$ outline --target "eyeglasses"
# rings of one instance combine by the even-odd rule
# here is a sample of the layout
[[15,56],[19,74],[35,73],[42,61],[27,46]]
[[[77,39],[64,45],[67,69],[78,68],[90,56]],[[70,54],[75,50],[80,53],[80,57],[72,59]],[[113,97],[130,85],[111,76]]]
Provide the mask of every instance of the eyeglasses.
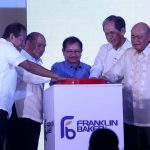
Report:
[[65,50],[64,52],[68,54],[78,54],[76,55],[81,54],[82,50]]

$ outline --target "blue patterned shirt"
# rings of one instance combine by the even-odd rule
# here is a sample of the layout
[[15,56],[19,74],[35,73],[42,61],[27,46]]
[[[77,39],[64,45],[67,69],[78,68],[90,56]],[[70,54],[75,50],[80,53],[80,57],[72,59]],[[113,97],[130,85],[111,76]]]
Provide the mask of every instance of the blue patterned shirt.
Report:
[[[52,72],[56,73],[61,76],[69,78],[75,78],[79,79],[84,78],[89,78],[90,72],[90,67],[91,69],[90,65],[86,64],[82,62],[80,62],[79,66],[75,68],[75,67],[70,64],[70,63],[66,61],[61,61],[63,62],[56,62],[56,63],[52,65],[51,70]],[[50,85],[55,84],[51,82]]]

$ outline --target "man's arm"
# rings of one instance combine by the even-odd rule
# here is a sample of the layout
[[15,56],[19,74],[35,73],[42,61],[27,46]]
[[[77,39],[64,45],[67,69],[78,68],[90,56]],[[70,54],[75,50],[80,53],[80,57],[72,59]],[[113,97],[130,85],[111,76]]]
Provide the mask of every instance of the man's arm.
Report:
[[116,64],[113,65],[111,69],[104,74],[104,76],[108,81],[113,82],[113,83],[119,81],[117,80],[122,80],[124,77],[125,61],[126,63],[125,59],[126,61],[126,56],[127,55],[123,54]]
[[94,64],[91,68],[90,70],[90,74],[89,78],[99,78],[102,74],[104,68],[103,65],[103,61],[105,53],[104,49],[102,48],[104,47],[101,47],[95,59]]
[[21,67],[17,67],[16,70],[17,70],[17,74],[18,78],[22,80],[27,83],[38,84],[40,84],[48,82],[52,79],[50,78],[41,76],[31,73],[27,71]]
[[[56,73],[61,69],[57,69],[57,65],[58,67],[57,63],[56,63],[52,65],[50,70],[53,72],[57,72]],[[51,80],[49,84],[51,86],[57,83],[56,82],[56,81]]]
[[42,76],[52,78],[54,80],[59,80],[64,79],[66,78],[60,77],[60,76],[45,68],[37,64],[27,60],[25,61],[23,61],[23,62],[19,64],[19,66],[32,73]]
[[102,79],[104,79],[111,83],[114,83],[118,81],[116,80],[120,80],[119,79],[118,75],[113,72],[109,71],[105,73],[103,77],[102,75]]

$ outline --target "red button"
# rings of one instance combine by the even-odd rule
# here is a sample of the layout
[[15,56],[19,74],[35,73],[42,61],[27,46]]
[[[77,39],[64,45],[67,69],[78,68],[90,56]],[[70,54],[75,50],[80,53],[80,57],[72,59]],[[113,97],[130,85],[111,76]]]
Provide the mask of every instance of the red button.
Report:
[[55,83],[58,84],[106,84],[107,82],[107,80],[101,79],[67,79],[63,80],[59,80]]

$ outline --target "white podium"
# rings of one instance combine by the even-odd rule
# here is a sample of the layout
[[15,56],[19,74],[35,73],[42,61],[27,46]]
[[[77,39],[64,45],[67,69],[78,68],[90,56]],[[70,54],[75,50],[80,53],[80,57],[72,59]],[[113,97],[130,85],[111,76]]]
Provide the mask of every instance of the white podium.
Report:
[[89,85],[83,84],[85,85],[55,85],[45,90],[44,95],[44,118],[45,150],[88,150],[89,140],[91,134],[95,129],[100,128],[108,128],[113,130],[117,135],[119,139],[119,146],[120,150],[124,149],[123,126],[123,118],[122,95],[122,86],[119,84],[95,84]]

